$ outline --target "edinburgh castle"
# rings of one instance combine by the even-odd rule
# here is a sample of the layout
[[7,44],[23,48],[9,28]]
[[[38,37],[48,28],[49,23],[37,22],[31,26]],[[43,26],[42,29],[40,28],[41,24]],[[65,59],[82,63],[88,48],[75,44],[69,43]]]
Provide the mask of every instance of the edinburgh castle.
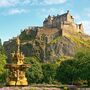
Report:
[[26,33],[29,34],[35,29],[36,29],[36,37],[38,40],[42,40],[43,35],[43,33],[45,37],[47,42],[49,43],[49,42],[59,36],[64,36],[70,33],[84,33],[83,30],[84,32],[83,25],[81,24],[77,24],[74,22],[74,18],[73,17],[68,10],[67,13],[61,15],[53,16],[53,17],[49,15],[44,21],[43,23],[43,27],[35,27],[27,29],[25,29]]
[[[84,47],[89,47],[89,45],[87,44],[90,39],[90,37],[84,33],[84,29],[82,24],[76,24],[73,17],[68,10],[67,12],[61,15],[54,16],[50,16],[50,14],[43,22],[43,26],[41,27],[29,27],[21,31],[21,34],[19,36],[21,40],[22,46],[21,44],[21,48],[22,52],[26,55],[24,56],[37,56],[42,60],[53,60],[58,57],[65,55],[66,56],[73,56],[74,52],[74,51],[77,47],[81,47],[86,46]],[[6,51],[7,56],[10,57],[8,53],[9,52],[13,52],[11,51],[15,50],[15,46],[12,45],[15,45],[14,40],[16,38],[13,38],[8,41],[4,42],[4,46]]]
[[70,32],[79,32],[83,33],[83,25],[81,24],[76,24],[74,23],[74,19],[72,15],[71,15],[69,11],[67,11],[67,13],[60,15],[55,16],[51,17],[49,14],[48,19],[47,17],[43,23],[43,26],[47,28],[56,28],[60,30],[60,34],[63,35],[67,32],[69,31]]

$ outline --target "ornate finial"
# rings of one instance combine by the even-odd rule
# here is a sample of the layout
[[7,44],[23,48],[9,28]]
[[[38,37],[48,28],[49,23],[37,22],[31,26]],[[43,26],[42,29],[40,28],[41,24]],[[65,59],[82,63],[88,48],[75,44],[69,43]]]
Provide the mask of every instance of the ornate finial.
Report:
[[49,18],[51,18],[50,14],[48,17]]
[[20,53],[20,40],[19,35],[17,38],[16,36],[15,42],[16,40],[17,50],[17,51],[13,53],[12,54],[12,59],[10,60],[12,60],[10,64],[6,64],[6,68],[10,69],[10,74],[7,81],[6,85],[11,86],[27,86],[28,85],[27,78],[25,76],[25,69],[31,66],[28,64],[24,64],[24,55],[23,55],[21,51]]
[[18,35],[16,39],[16,43],[18,47],[17,53],[18,52],[20,52],[20,40]]
[[18,45],[20,45],[20,42],[19,35],[16,39],[17,46]]

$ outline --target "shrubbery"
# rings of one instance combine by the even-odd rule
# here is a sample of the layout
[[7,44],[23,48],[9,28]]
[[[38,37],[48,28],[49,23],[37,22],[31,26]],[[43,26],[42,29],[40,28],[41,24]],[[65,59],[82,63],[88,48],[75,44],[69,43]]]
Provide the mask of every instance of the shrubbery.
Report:
[[40,63],[36,57],[28,57],[24,60],[26,60],[26,63],[30,64],[31,66],[27,71],[26,73],[28,80],[29,83],[41,83],[42,81],[43,75],[42,68]]
[[4,67],[6,63],[6,58],[3,46],[2,47],[1,39],[0,41],[0,85],[4,83],[5,83],[6,77],[6,71]]
[[46,83],[51,84],[55,82],[66,84],[77,84],[81,82],[79,81],[87,81],[88,86],[90,86],[90,51],[88,50],[83,50],[78,52],[77,52],[74,58],[65,60],[66,61],[61,61],[60,65],[56,64],[55,62],[53,63],[41,63],[38,59],[38,58],[33,57],[29,57],[26,59],[26,63],[27,62],[31,64],[31,68],[27,70],[27,76],[30,83]]
[[[30,84],[33,83],[42,83],[55,84],[55,82],[57,83],[72,84],[77,84],[81,82],[82,83],[81,81],[83,81],[87,82],[87,85],[90,86],[90,50],[88,49],[81,49],[81,50],[77,52],[73,58],[64,60],[59,62],[61,63],[60,64],[54,61],[55,62],[42,63],[40,59],[39,61],[39,58],[34,56],[30,57],[26,57],[25,59],[25,63],[27,63],[31,65],[31,67],[30,68],[26,70],[26,74],[28,81]],[[6,63],[6,57],[4,53],[4,49],[1,47],[3,47],[0,41],[0,83],[5,83],[6,76],[7,74],[6,69],[5,71],[4,67]]]

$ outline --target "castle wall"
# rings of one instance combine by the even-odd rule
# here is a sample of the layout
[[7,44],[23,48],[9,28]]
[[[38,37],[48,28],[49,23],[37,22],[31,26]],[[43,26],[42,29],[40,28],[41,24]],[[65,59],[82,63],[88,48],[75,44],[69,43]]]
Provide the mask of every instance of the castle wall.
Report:
[[71,32],[72,33],[79,33],[79,32],[83,33],[83,26],[82,25],[78,25],[74,23],[63,23],[61,26],[62,31],[62,35],[64,35]]
[[67,22],[69,22],[73,23],[74,21],[73,17],[69,14],[71,13],[68,13],[67,16]]
[[83,33],[83,25],[82,24],[78,24],[74,23],[74,19],[72,15],[71,15],[69,11],[67,11],[67,13],[60,15],[55,16],[53,17],[49,16],[46,20],[47,21],[43,23],[44,27],[49,28],[55,28],[59,29],[60,33],[60,35],[64,35],[68,33],[68,32],[71,33],[69,32],[74,33],[79,33],[77,32]]
[[48,20],[47,22],[43,23],[43,26],[46,27],[51,28],[52,26],[52,20]]
[[68,19],[64,16],[56,16],[58,17],[54,18],[52,25],[54,27],[58,27],[61,23],[62,22],[66,21]]

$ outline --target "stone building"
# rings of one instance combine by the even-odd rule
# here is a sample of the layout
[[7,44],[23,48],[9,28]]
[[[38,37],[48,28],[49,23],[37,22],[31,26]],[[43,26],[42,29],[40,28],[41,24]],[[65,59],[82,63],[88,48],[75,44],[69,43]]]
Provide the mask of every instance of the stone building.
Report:
[[52,40],[59,36],[63,36],[68,35],[74,33],[84,33],[83,30],[84,32],[83,27],[83,25],[81,24],[77,24],[74,22],[74,18],[73,17],[68,10],[67,12],[61,15],[53,16],[53,17],[49,15],[44,21],[43,23],[43,27],[29,27],[29,28],[24,30],[26,34],[27,37],[27,35],[30,36],[37,38],[36,39],[42,43],[43,40],[44,42],[44,38],[46,42],[47,40],[47,43],[51,42]]
[[[85,37],[83,26],[82,24],[77,24],[74,22],[74,18],[73,17],[68,10],[67,12],[61,15],[54,16],[50,16],[50,15],[44,20],[43,25],[42,27],[36,26],[38,27],[29,27],[25,29],[21,33],[20,37],[22,44],[22,50],[25,54],[25,55],[29,56],[30,55],[32,56],[33,55],[37,56],[41,58],[41,60],[49,60],[51,57],[51,61],[54,57],[59,56],[64,54],[68,56],[68,55],[72,55],[74,50],[74,48],[76,44],[72,43],[72,41],[65,37],[67,37],[67,36],[72,35],[76,35],[77,38],[77,33],[82,33],[79,35],[84,35]],[[9,46],[7,45],[12,43],[13,46],[13,44],[11,39],[10,41],[3,44],[6,46],[7,46],[7,50],[6,51],[10,50],[11,46],[9,47],[8,47]],[[8,53],[7,51],[7,54],[9,57]],[[15,47],[14,45],[13,50]],[[62,36],[66,36],[64,37]]]
[[73,17],[68,10],[67,13],[61,15],[53,16],[53,17],[49,15],[44,21],[43,23],[43,27],[48,28],[58,28],[63,36],[64,35],[65,35],[69,32],[74,32],[72,33],[76,32],[77,33],[78,32],[83,33],[83,25],[81,24],[77,24],[74,22],[74,18]]
[[39,41],[44,41],[45,43],[45,40],[48,44],[52,39],[53,41],[56,37],[60,36],[60,31],[56,28],[39,28],[37,32],[36,39],[41,40]]

